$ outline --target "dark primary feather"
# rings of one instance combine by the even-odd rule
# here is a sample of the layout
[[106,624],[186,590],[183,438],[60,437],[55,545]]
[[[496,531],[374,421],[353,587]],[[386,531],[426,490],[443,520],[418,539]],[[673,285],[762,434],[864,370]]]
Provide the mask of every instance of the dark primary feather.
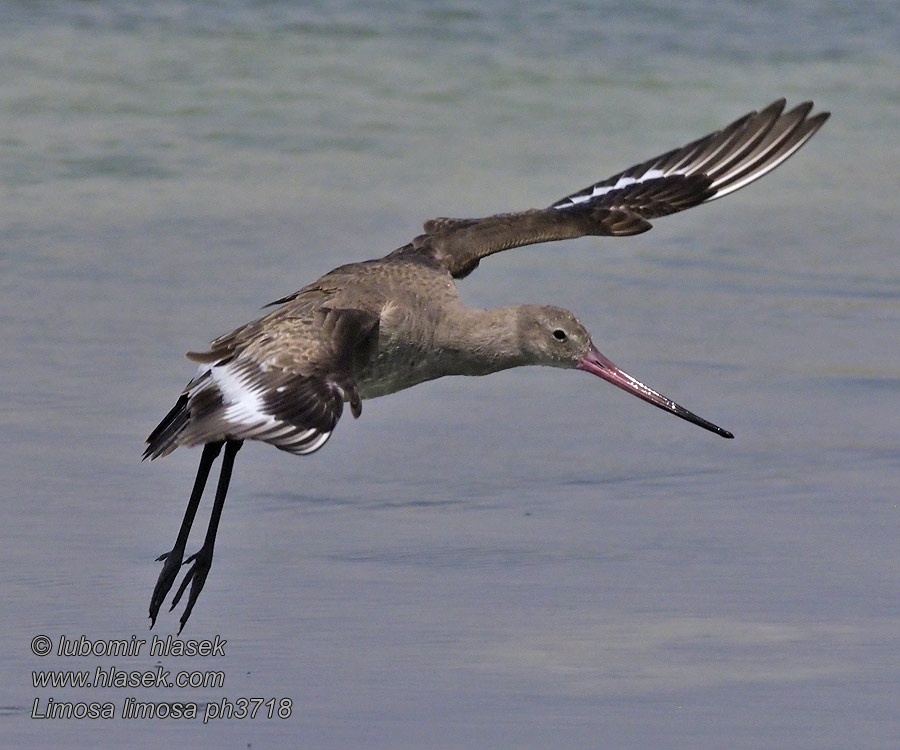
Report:
[[[621,181],[638,180],[648,185],[655,184],[662,188],[667,180],[677,175],[707,175],[710,179],[711,194],[699,202],[708,202],[729,194],[773,170],[806,142],[828,118],[829,113],[824,112],[808,118],[813,102],[805,102],[784,113],[785,99],[779,99],[760,111],[747,113],[722,129],[634,166],[554,202],[551,208],[563,208],[588,198],[595,192],[604,191],[594,199],[607,206],[620,205],[619,193],[610,190]],[[660,177],[646,179],[649,172],[660,172]],[[680,211],[697,203],[674,208]],[[674,211],[657,214],[661,216]]]

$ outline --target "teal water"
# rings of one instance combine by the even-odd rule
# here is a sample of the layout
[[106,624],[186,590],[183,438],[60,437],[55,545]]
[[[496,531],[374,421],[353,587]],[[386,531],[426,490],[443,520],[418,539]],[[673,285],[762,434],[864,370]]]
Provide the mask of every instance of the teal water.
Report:
[[[891,3],[475,3],[112,3],[96,2],[0,3],[0,235],[2,543],[0,733],[3,746],[90,748],[179,743],[191,747],[455,748],[459,747],[894,748],[900,745],[897,575],[900,280],[896,147],[900,134],[900,11]],[[149,638],[145,613],[161,554],[176,534],[199,455],[187,449],[153,465],[139,462],[143,441],[194,370],[180,355],[257,315],[259,308],[341,263],[384,254],[418,233],[422,220],[440,215],[479,215],[540,205],[704,133],[781,95],[832,111],[832,120],[801,152],[763,182],[711,206],[662,220],[645,236],[525,248],[487,260],[461,287],[471,304],[554,303],[576,311],[602,351],[636,376],[737,435],[722,441],[579,373],[523,369],[483,379],[447,379],[366,404],[361,420],[345,419],[323,451],[302,460],[256,444],[241,451],[220,532],[215,565],[184,637],[228,639],[224,658],[44,657],[29,652],[32,637]],[[35,720],[33,699],[123,701],[129,694],[153,702],[290,697],[294,711],[287,720]],[[35,689],[30,672],[40,669],[152,669],[158,662],[170,669],[223,670],[221,689]],[[153,632],[174,634],[177,618],[169,614]]]

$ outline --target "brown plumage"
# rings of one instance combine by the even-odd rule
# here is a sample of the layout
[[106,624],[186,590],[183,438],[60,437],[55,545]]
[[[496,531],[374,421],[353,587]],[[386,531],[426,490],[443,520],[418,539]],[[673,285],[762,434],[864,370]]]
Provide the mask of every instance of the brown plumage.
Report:
[[462,304],[454,281],[471,273],[485,257],[513,247],[591,235],[626,236],[649,230],[650,220],[725,196],[773,170],[808,140],[828,118],[828,112],[809,117],[812,106],[808,101],[785,113],[783,99],[758,112],[751,112],[723,129],[647,161],[565,197],[545,208],[474,219],[439,218],[426,222],[423,234],[383,258],[341,266],[300,290],[276,301],[269,314],[213,341],[208,351],[187,354],[201,366],[174,406],[148,438],[144,458],[163,457],[181,445],[205,445],[195,484],[175,547],[159,559],[165,561],[150,602],[151,628],[182,564],[187,538],[214,458],[226,447],[209,529],[200,551],[184,562],[193,562],[173,600],[172,609],[192,582],[181,626],[186,623],[211,565],[215,537],[236,453],[245,439],[260,440],[300,455],[320,449],[335,428],[346,401],[357,418],[364,401],[447,375],[483,375],[517,366],[536,365],[584,369],[659,407],[726,438],[731,435],[627,375],[596,350],[585,327],[567,309],[528,305],[477,311]]

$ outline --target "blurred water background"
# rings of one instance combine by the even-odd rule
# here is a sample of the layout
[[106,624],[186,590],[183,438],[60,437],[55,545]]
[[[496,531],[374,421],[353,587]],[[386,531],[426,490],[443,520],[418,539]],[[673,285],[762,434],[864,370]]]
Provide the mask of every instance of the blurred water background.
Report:
[[[653,0],[626,2],[151,2],[0,2],[0,295],[2,508],[0,512],[0,743],[7,747],[83,748],[140,746],[358,748],[899,748],[900,281],[897,219],[900,157],[900,5],[890,2]],[[726,200],[660,221],[646,235],[526,248],[490,259],[461,287],[470,304],[554,303],[576,311],[603,352],[645,382],[737,434],[726,442],[577,372],[525,368],[484,379],[446,379],[366,404],[361,420],[344,419],[324,451],[303,460],[254,443],[240,453],[208,583],[183,637],[227,639],[226,656],[190,659],[37,657],[28,650],[31,637],[148,638],[146,610],[161,554],[174,540],[200,453],[184,449],[153,465],[139,462],[143,441],[195,369],[181,358],[337,264],[382,255],[413,237],[429,217],[478,215],[542,205],[606,175],[704,134],[778,97],[815,100],[833,119],[780,170]],[[293,713],[287,720],[35,720],[32,702],[113,700],[119,717],[126,695],[159,702],[289,697]],[[35,689],[31,672],[39,669],[152,668],[224,670],[223,689]],[[178,613],[162,616],[155,633],[175,634]]]

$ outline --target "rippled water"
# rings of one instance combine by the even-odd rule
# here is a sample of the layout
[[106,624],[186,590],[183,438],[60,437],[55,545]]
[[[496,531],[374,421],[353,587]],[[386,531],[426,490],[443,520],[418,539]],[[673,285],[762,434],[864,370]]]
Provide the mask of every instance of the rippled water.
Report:
[[[716,3],[377,3],[1,3],[0,8],[0,227],[3,447],[0,733],[4,746],[73,748],[179,744],[192,747],[474,747],[893,748],[900,745],[897,574],[900,361],[896,143],[900,140],[900,12],[890,3]],[[258,314],[259,307],[341,263],[380,255],[409,240],[432,215],[477,215],[538,205],[699,135],[781,95],[830,109],[833,119],[785,168],[723,202],[662,221],[646,236],[527,248],[488,260],[462,287],[471,304],[554,303],[575,309],[605,353],[638,377],[737,435],[722,441],[579,373],[523,369],[477,380],[447,379],[366,404],[361,420],[345,419],[324,451],[302,460],[256,444],[240,452],[209,580],[184,637],[227,639],[225,657],[37,657],[28,650],[32,637],[149,638],[145,614],[161,554],[176,533],[199,455],[187,449],[153,465],[139,462],[143,440],[194,370],[180,355]],[[122,702],[132,694],[147,702],[289,697],[293,713],[287,720],[35,720],[33,700]],[[222,670],[222,689],[34,689],[31,672],[38,669],[153,668]],[[174,634],[175,614],[162,617],[155,633]]]

